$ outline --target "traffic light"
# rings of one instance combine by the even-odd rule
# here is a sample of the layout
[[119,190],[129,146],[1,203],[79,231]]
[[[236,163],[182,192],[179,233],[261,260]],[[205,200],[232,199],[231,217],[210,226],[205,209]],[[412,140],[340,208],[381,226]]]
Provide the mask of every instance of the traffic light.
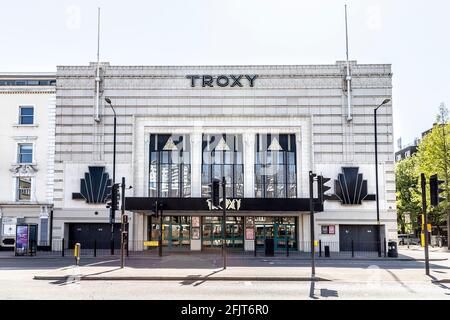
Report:
[[421,228],[419,229],[423,231],[424,229],[424,216],[423,214],[419,214],[418,217],[418,223],[417,221],[418,227]]
[[108,208],[112,208],[114,212],[115,210],[119,210],[119,204],[120,198],[119,185],[120,184],[116,183],[111,186],[107,186],[106,206]]
[[220,180],[216,179],[213,179],[211,186],[211,198],[213,206],[218,207],[220,202]]
[[430,204],[435,207],[441,202],[445,200],[445,198],[441,197],[440,196],[441,193],[445,191],[445,190],[439,187],[439,186],[446,181],[442,180],[439,180],[437,175],[436,174],[431,176],[429,180],[430,186]]
[[106,187],[106,195],[105,200],[106,204],[106,208],[111,208],[112,206],[112,185]]
[[330,182],[330,178],[324,178],[323,176],[319,175],[318,177],[317,175],[318,187],[318,193],[319,203],[323,204],[324,200],[328,199],[330,197],[324,193],[331,189],[331,187],[325,185],[329,180]]
[[120,185],[117,183],[115,184],[113,184],[112,195],[112,205],[114,209],[115,210],[119,210],[120,195],[119,188]]
[[151,210],[152,210],[152,211],[155,215],[155,217],[159,217],[159,216],[161,213],[163,209],[163,203],[160,201],[155,201],[155,202]]

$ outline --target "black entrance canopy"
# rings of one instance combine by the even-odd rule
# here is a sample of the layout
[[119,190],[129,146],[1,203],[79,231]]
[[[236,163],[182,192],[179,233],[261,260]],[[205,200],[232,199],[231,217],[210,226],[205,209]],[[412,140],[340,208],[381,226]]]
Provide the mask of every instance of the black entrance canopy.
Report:
[[[298,212],[309,212],[309,198],[232,198],[227,200],[227,210],[231,212],[260,211],[265,211],[269,212],[273,211]],[[213,211],[211,205],[210,199],[204,198],[167,198],[145,197],[126,197],[125,204],[126,211],[141,212],[145,212],[153,210],[156,201],[163,202],[163,210],[184,211]],[[318,199],[314,199],[314,211],[317,212],[323,211],[323,205],[318,203]]]

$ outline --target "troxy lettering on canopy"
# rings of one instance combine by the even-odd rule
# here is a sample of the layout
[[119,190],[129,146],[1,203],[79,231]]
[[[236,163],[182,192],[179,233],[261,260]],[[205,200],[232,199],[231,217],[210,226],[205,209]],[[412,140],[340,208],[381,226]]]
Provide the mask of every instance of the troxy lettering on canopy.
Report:
[[191,87],[196,87],[198,83],[203,87],[212,87],[216,86],[223,87],[243,87],[246,83],[250,87],[254,87],[255,80],[259,76],[255,75],[220,75],[216,76],[208,75],[187,75],[186,78],[191,80]]

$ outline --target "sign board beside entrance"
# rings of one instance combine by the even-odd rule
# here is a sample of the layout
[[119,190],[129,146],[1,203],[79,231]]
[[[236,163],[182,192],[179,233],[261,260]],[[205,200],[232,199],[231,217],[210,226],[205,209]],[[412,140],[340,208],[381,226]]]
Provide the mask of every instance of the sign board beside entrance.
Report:
[[157,247],[159,244],[159,242],[157,241],[144,241],[144,246],[151,247]]
[[192,219],[192,227],[200,227],[200,217],[196,216],[193,216]]
[[254,240],[254,229],[252,228],[246,228],[246,240]]

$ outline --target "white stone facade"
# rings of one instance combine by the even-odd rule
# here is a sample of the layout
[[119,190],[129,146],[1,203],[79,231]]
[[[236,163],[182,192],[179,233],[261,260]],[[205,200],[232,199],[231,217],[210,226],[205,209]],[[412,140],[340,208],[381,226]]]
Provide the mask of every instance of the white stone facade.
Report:
[[[0,189],[3,191],[0,196],[0,247],[13,247],[10,241],[15,238],[15,225],[19,223],[29,223],[38,225],[38,245],[48,245],[50,238],[50,223],[49,218],[53,205],[54,154],[55,136],[56,90],[55,85],[56,79],[54,73],[0,73],[0,106],[2,113],[0,120],[0,138],[2,149],[2,155],[0,163]],[[18,177],[31,178],[31,187],[28,199],[21,201],[18,197]],[[32,163],[19,163],[18,149],[21,144],[32,145]],[[20,107],[33,108],[33,119],[32,124],[21,124],[20,117]],[[8,227],[12,233],[8,232]]]
[[[59,66],[57,72],[55,181],[53,195],[55,206],[54,238],[68,238],[68,223],[108,223],[108,213],[104,204],[87,204],[84,200],[72,199],[72,193],[80,192],[79,183],[90,165],[102,165],[112,175],[113,125],[112,110],[104,103],[104,97],[109,97],[117,113],[117,150],[116,183],[124,176],[132,189],[127,190],[127,196],[148,197],[149,134],[154,133],[186,133],[190,135],[191,151],[192,197],[201,197],[201,140],[202,133],[235,133],[244,135],[244,193],[247,198],[254,197],[254,146],[256,133],[295,133],[297,148],[297,197],[309,198],[308,175],[309,170],[332,179],[331,186],[343,167],[356,166],[368,182],[368,194],[375,194],[373,109],[387,98],[392,98],[392,77],[390,65],[362,65],[352,61],[352,121],[347,121],[347,98],[344,62],[327,65],[247,66],[180,66],[166,67],[101,65],[100,122],[94,121],[95,89],[95,63],[88,66]],[[395,192],[392,102],[378,110],[378,139],[380,218],[386,239],[397,239]],[[342,205],[339,201],[326,201],[324,211],[315,214],[316,240],[339,242],[339,225],[373,225],[377,224],[375,201],[367,201],[355,206]],[[193,88],[187,75],[238,75],[242,74],[258,75],[253,88],[243,82],[243,87],[202,87],[200,82]],[[130,213],[130,237],[134,240],[146,240],[147,222],[143,214]],[[297,233],[299,242],[309,240],[309,214],[298,211]],[[321,225],[335,225],[335,235],[321,235]],[[246,243],[245,248],[251,251],[252,243]],[[198,244],[191,244],[191,248],[199,249]]]

